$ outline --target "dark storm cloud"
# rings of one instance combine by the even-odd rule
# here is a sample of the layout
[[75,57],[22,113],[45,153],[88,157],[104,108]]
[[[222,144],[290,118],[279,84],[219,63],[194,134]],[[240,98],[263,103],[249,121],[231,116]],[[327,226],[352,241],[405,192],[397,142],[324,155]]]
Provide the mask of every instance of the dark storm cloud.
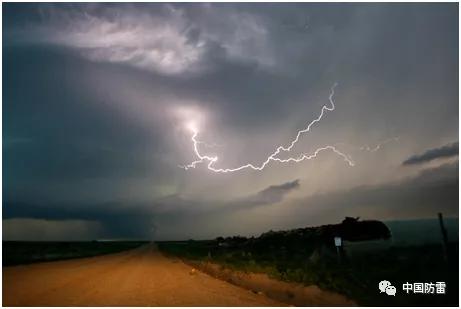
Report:
[[174,221],[186,216],[199,214],[203,215],[228,213],[241,209],[247,209],[258,206],[268,205],[281,202],[286,195],[299,187],[299,179],[282,184],[271,186],[257,193],[244,198],[226,203],[218,202],[204,202],[200,200],[189,199],[174,195],[148,202],[137,203],[127,202],[110,202],[98,204],[77,205],[73,204],[45,204],[9,201],[5,201],[3,207],[3,219],[33,219],[58,221],[75,220],[100,223],[102,228],[98,235],[99,238],[135,238],[148,239],[155,236],[156,228],[155,222],[167,218]]
[[458,162],[424,170],[414,177],[409,177],[398,182],[371,186],[360,186],[350,190],[333,192],[326,194],[312,196],[294,203],[296,210],[292,211],[302,217],[309,215],[314,223],[317,219],[325,223],[341,219],[346,216],[359,216],[363,218],[381,218],[385,219],[412,218],[428,218],[435,217],[439,211],[448,216],[459,216],[458,208],[459,196]]
[[[295,111],[311,116],[325,101],[330,86],[337,80],[345,87],[352,85],[364,85],[380,94],[387,110],[397,109],[399,102],[392,103],[392,98],[405,88],[418,83],[430,84],[432,91],[452,82],[445,69],[457,63],[449,63],[457,53],[456,35],[455,6],[430,4],[419,5],[405,4],[391,5],[375,4],[365,5],[271,4],[263,7],[253,4],[165,4],[121,5],[89,5],[41,6],[40,29],[44,28],[42,35],[53,42],[81,52],[81,56],[105,62],[122,64],[146,69],[155,75],[171,69],[173,73],[163,76],[164,82],[171,85],[175,92],[213,102],[214,107],[225,112],[224,122],[239,128],[275,125]],[[192,59],[178,68],[158,67],[159,60],[151,57],[150,49],[160,53],[171,54],[180,59]],[[286,26],[286,20],[296,21],[308,18],[310,27],[303,32]],[[162,23],[167,24],[173,33],[163,32],[163,26],[157,27],[156,35],[144,37],[143,33]],[[201,72],[184,78],[182,73],[195,67]],[[106,38],[100,44],[97,40],[98,36]],[[88,57],[87,49],[95,53]],[[446,57],[439,57],[440,52],[446,53]],[[435,66],[433,58],[440,62]]]
[[[173,239],[199,238],[216,237],[220,235],[257,235],[270,229],[290,229],[294,227],[304,227],[339,222],[347,216],[360,217],[364,219],[394,220],[398,219],[435,218],[440,211],[447,217],[458,217],[459,213],[458,207],[459,197],[458,162],[424,170],[417,175],[395,182],[390,182],[377,185],[360,186],[347,190],[332,191],[325,194],[317,194],[303,199],[288,200],[284,203],[272,205],[267,203],[265,207],[254,207],[259,205],[251,204],[252,198],[244,199],[225,205],[219,205],[212,203],[206,206],[207,210],[192,207],[195,202],[182,200],[179,204],[186,207],[186,211],[170,212],[158,214],[159,230],[161,235],[174,235]],[[236,233],[235,226],[236,222],[243,226]],[[174,202],[171,206],[178,204],[176,197]],[[283,216],[279,214],[284,209]],[[182,227],[175,229],[170,227]]]
[[402,165],[410,165],[421,164],[440,158],[447,158],[459,155],[459,142],[453,142],[455,143],[448,144],[438,148],[430,149],[421,154],[415,155],[410,157],[403,162]]
[[271,204],[281,202],[286,195],[292,191],[300,187],[299,179],[293,181],[285,183],[278,185],[273,185],[259,192],[255,195],[249,197],[240,202],[243,204],[247,203],[251,205],[258,205]]
[[[185,238],[191,230],[210,234],[211,228],[229,221],[228,225],[246,230],[230,218],[233,211],[258,211],[291,202],[286,196],[297,189],[302,196],[329,189],[332,195],[305,201],[323,206],[317,210],[328,218],[363,204],[377,204],[376,211],[382,215],[389,213],[401,214],[404,208],[418,217],[418,208],[402,206],[418,204],[432,210],[442,193],[451,201],[454,180],[416,185],[416,180],[395,184],[409,169],[392,170],[411,149],[426,149],[440,140],[456,140],[458,129],[458,4],[249,4],[176,4],[160,3],[138,4],[27,4],[6,3],[3,12],[3,103],[3,192],[8,201],[4,207],[4,218],[32,218],[56,220],[89,220],[103,223],[107,237],[151,236],[152,219],[178,228]],[[315,166],[303,165],[297,170],[276,166],[257,174],[216,175],[202,168],[185,172],[177,167],[193,157],[189,136],[175,131],[179,125],[164,112],[177,105],[196,106],[212,115],[200,137],[207,141],[206,134],[216,133],[211,142],[225,143],[221,164],[238,164],[244,160],[259,160],[317,115],[322,105],[327,104],[330,87],[337,81],[337,111],[330,113],[315,129],[318,139],[308,140],[309,152],[315,144],[377,142],[391,136],[402,135],[402,143],[373,153],[378,164],[371,166],[359,161],[344,179],[331,163],[320,158]],[[359,187],[374,178],[378,175],[387,174],[383,187]],[[357,188],[348,192],[336,191],[336,186]],[[297,180],[280,185],[268,186],[301,177],[302,188]],[[248,216],[247,220],[260,220],[263,216]],[[397,208],[382,202],[390,199]],[[325,170],[335,170],[331,175],[323,175]]]
[[[115,184],[131,179],[151,178],[154,186],[156,180],[166,181],[171,173],[164,174],[172,164],[166,160],[169,147],[161,137],[168,128],[159,120],[154,124],[149,126],[126,118],[122,111],[112,109],[113,104],[109,95],[95,96],[84,79],[87,74],[94,76],[104,69],[101,64],[90,63],[65,52],[42,46],[30,46],[26,48],[13,47],[5,49],[3,53],[5,62],[4,73],[9,77],[4,79],[4,106],[3,157],[8,168],[3,170],[5,196],[12,197],[29,196],[33,199],[44,199],[51,202],[56,199],[68,201],[85,195],[99,196],[98,200],[110,200],[120,186],[108,186],[107,181]],[[89,181],[102,183],[89,187],[85,183]]]
[[[200,226],[209,219],[219,225],[224,223],[230,215],[237,211],[247,211],[257,207],[280,202],[286,194],[299,187],[299,181],[294,181],[271,186],[245,198],[225,203],[219,202],[206,202],[173,196],[150,202],[127,205],[121,202],[115,202],[93,205],[43,205],[12,202],[5,202],[3,208],[4,219],[20,218],[58,220],[86,220],[92,222],[99,222],[103,228],[98,237],[119,238],[153,238],[157,230],[157,224],[168,222],[169,226],[183,226],[178,231],[178,237],[185,237],[189,234],[200,233]],[[290,224],[303,226],[335,222],[346,216],[360,216],[364,218],[384,218],[384,219],[433,217],[439,211],[448,216],[458,216],[458,162],[421,171],[416,177],[411,177],[396,183],[386,183],[381,185],[357,187],[346,191],[338,191],[296,200],[284,205],[278,206],[289,210],[289,217],[293,217]]]
[[4,201],[3,208],[3,219],[40,219],[56,221],[78,220],[90,222],[99,222],[102,228],[98,235],[93,236],[97,238],[127,238],[148,239],[154,236],[155,229],[154,216],[149,207],[149,203],[139,204],[129,203],[128,208],[125,203],[117,202],[98,204],[79,205],[73,204],[53,204],[49,203],[45,204],[17,202],[13,201]]
[[230,212],[243,209],[250,209],[258,206],[271,205],[283,201],[288,194],[300,187],[299,180],[294,180],[283,184],[270,186],[253,194],[240,198],[236,198],[229,201],[205,201],[183,197],[179,195],[173,195],[152,201],[156,214],[169,213],[177,214],[184,213],[188,214],[195,213],[219,213]]
[[[293,130],[305,124],[306,119],[311,119],[326,102],[329,89],[334,82],[340,82],[339,93],[345,97],[347,88],[369,89],[340,111],[344,118],[353,121],[359,114],[364,125],[379,131],[383,127],[391,131],[380,134],[394,135],[407,129],[406,122],[400,115],[412,118],[418,116],[413,111],[432,107],[418,99],[440,93],[439,101],[450,101],[454,94],[446,89],[453,86],[457,75],[447,71],[457,65],[456,6],[431,4],[418,5],[406,4],[332,5],[310,4],[268,4],[263,7],[255,4],[205,4],[81,5],[36,5],[28,14],[39,17],[27,19],[17,5],[11,5],[22,22],[13,22],[13,18],[8,19],[12,25],[9,32],[20,28],[24,34],[42,29],[35,37],[45,37],[47,44],[65,46],[66,51],[97,61],[145,70],[141,83],[163,87],[177,96],[199,100],[208,108],[219,111],[218,120],[223,129],[230,126],[235,134],[241,134],[251,127],[256,132],[263,132],[269,127],[274,130],[287,119],[291,119]],[[149,57],[150,50],[192,60],[166,74],[167,67],[158,67],[158,59]],[[295,24],[308,20],[309,28],[302,30],[286,26],[288,19]],[[407,89],[416,89],[404,106],[394,98],[406,95]],[[152,28],[157,28],[156,35],[144,37],[144,33],[151,33]],[[444,117],[456,118],[457,112],[448,112]],[[437,126],[450,126],[454,121],[440,122]],[[190,67],[199,70],[193,74],[186,74]],[[377,115],[392,122],[376,121]],[[162,23],[173,33],[163,32]],[[94,55],[88,55],[87,50],[93,51]],[[431,86],[419,88],[420,84]],[[368,101],[376,104],[364,104]]]
[[16,218],[27,218],[57,220],[65,220],[76,219],[83,220],[104,221],[108,219],[117,221],[127,217],[126,224],[136,225],[136,219],[134,223],[131,218],[152,217],[158,214],[164,213],[212,211],[234,210],[240,208],[248,208],[256,206],[275,204],[282,201],[286,195],[300,187],[299,179],[276,185],[272,185],[254,194],[249,195],[236,201],[223,202],[221,201],[212,201],[204,202],[200,200],[181,197],[180,195],[171,195],[153,200],[148,202],[139,202],[135,203],[128,201],[117,201],[95,204],[74,204],[70,203],[58,204],[49,203],[45,204],[30,202],[21,202],[7,199],[4,203],[4,208],[3,215],[5,219]]

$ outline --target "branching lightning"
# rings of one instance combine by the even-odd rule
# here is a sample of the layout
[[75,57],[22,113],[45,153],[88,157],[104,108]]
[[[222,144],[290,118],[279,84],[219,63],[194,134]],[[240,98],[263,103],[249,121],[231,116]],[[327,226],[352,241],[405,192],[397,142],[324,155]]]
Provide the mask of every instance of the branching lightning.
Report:
[[371,147],[367,145],[365,145],[359,148],[361,150],[372,152],[375,152],[379,150],[383,146],[388,143],[396,141],[399,141],[400,138],[397,136],[398,137],[393,137],[385,140],[379,143],[374,147]]
[[283,152],[290,152],[299,140],[302,135],[310,131],[312,126],[321,120],[327,111],[333,111],[335,107],[333,98],[335,93],[334,91],[337,84],[336,82],[331,88],[329,98],[330,106],[323,105],[319,116],[309,123],[307,127],[297,132],[296,137],[286,146],[281,145],[277,147],[275,151],[268,156],[260,165],[255,165],[250,163],[234,168],[219,168],[213,167],[218,160],[218,157],[201,154],[199,148],[199,144],[205,143],[198,140],[197,137],[199,132],[196,126],[189,124],[188,126],[189,130],[193,133],[191,138],[195,155],[198,159],[187,165],[181,167],[187,170],[191,168],[196,168],[197,164],[208,162],[207,167],[210,170],[217,173],[226,173],[235,172],[246,169],[250,169],[258,171],[262,170],[272,161],[280,163],[288,163],[293,162],[297,163],[316,158],[319,153],[326,151],[331,151],[343,158],[350,166],[354,166],[354,163],[349,156],[340,151],[334,145],[329,145],[316,149],[312,154],[302,154],[296,157],[291,157],[284,159],[278,157],[279,154]]
[[399,136],[395,136],[384,140],[378,143],[374,146],[365,145],[359,146],[343,142],[339,142],[334,144],[336,146],[344,146],[358,150],[362,151],[371,152],[376,152],[382,148],[385,145],[392,142],[397,142],[401,139],[400,138]]

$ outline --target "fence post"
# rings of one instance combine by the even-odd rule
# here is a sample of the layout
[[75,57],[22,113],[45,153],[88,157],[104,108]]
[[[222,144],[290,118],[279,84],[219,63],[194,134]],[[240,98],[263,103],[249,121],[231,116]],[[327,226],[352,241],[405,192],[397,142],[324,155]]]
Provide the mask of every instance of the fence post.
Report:
[[447,260],[448,260],[448,238],[446,229],[444,225],[442,213],[438,213],[438,217],[441,231],[442,235],[443,245],[443,251],[444,259]]

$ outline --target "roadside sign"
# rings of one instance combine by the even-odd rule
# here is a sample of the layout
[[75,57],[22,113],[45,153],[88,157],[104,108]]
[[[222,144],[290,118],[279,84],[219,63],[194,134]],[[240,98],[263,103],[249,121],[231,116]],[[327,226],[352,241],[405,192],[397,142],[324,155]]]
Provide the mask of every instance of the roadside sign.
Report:
[[335,246],[337,247],[341,247],[342,245],[342,241],[341,237],[334,237]]

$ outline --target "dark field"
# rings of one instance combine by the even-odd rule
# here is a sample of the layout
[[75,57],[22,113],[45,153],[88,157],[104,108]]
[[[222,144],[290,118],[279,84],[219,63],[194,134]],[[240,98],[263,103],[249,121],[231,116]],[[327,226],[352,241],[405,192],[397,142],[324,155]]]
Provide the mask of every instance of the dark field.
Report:
[[[459,250],[456,220],[447,220],[449,240],[447,260],[445,258],[437,225],[432,221],[419,221],[409,225],[402,222],[388,224],[392,233],[392,239],[369,242],[344,242],[344,253],[340,260],[332,243],[321,238],[316,230],[276,232],[268,232],[256,238],[232,237],[198,241],[170,241],[156,242],[159,249],[168,255],[176,256],[196,264],[211,262],[232,269],[247,272],[264,273],[277,280],[300,283],[306,285],[316,285],[323,289],[340,293],[352,299],[360,306],[457,306],[459,302],[458,296]],[[25,242],[3,241],[3,266],[86,257],[114,253],[134,248],[146,243],[141,241],[46,242]],[[441,281],[446,283],[446,295],[406,294],[402,289],[402,284],[408,282],[434,283]],[[388,280],[397,288],[396,297],[378,293],[378,284],[382,280]]]
[[[334,254],[324,255],[319,259],[312,259],[313,249],[306,245],[294,250],[287,242],[282,246],[275,244],[262,248],[247,246],[223,247],[218,245],[218,241],[190,241],[186,242],[162,242],[158,243],[159,248],[168,254],[178,256],[196,263],[209,262],[219,264],[232,269],[251,272],[263,272],[276,279],[308,285],[314,284],[324,289],[338,292],[351,298],[363,306],[458,306],[458,243],[451,243],[449,249],[449,261],[444,261],[441,245],[434,244],[402,247],[394,246],[375,251],[366,252],[350,257],[345,256],[340,262]],[[447,283],[446,295],[405,294],[402,289],[402,283],[411,282],[432,282],[443,281]],[[388,280],[398,289],[395,297],[378,293],[378,283],[382,280]]]
[[32,263],[36,262],[51,261],[76,258],[87,257],[106,254],[119,252],[137,247],[148,242],[134,241],[102,241],[80,242],[36,242],[14,241],[3,241],[3,251],[2,255],[3,261],[3,266],[7,266]]

